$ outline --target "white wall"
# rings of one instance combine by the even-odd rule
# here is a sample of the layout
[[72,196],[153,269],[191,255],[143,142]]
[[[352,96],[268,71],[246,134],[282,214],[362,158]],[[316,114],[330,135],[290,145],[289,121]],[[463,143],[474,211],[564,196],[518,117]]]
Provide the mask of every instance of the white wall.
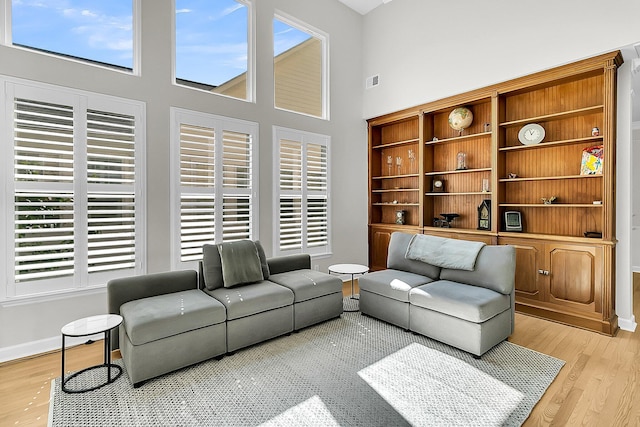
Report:
[[[421,0],[397,0],[380,6],[364,17],[364,56],[363,77],[380,74],[380,85],[364,92],[363,117],[369,118],[507,80],[621,48],[640,41],[640,2],[636,0],[621,0],[614,3],[597,0],[540,0],[527,2],[504,0],[440,2],[425,2]],[[636,328],[632,310],[631,253],[630,237],[631,162],[620,162],[617,172],[618,186],[618,202],[617,233],[618,237],[616,307],[621,327],[628,329]],[[631,120],[629,94],[630,87],[629,68],[625,63],[626,71],[619,88],[618,130],[618,150],[623,155],[630,153],[630,136]],[[640,189],[634,188],[633,197],[638,200]]]
[[[0,74],[145,101],[147,105],[147,166],[148,256],[146,261],[148,273],[170,269],[169,159],[169,107],[174,106],[258,122],[260,126],[259,144],[260,154],[260,238],[269,256],[272,248],[272,126],[276,125],[331,135],[332,219],[333,257],[313,261],[324,271],[331,263],[346,262],[367,263],[367,147],[366,124],[361,116],[362,94],[362,17],[335,0],[318,2],[313,0],[255,0],[257,28],[257,102],[253,104],[178,87],[171,84],[171,1],[142,0],[142,77],[137,77],[6,47],[0,45]],[[325,121],[273,109],[273,76],[272,21],[275,8],[329,34],[330,40],[330,95],[331,121]],[[59,347],[60,326],[76,318],[106,312],[106,297],[104,291],[86,295],[36,302],[0,306],[0,361]]]

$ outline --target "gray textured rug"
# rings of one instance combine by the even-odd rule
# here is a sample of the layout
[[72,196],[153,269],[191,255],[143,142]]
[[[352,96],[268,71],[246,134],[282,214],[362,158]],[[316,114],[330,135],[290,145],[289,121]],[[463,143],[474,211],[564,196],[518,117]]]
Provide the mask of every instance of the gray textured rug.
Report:
[[[59,377],[53,385],[49,422],[52,426],[322,426],[455,426],[482,426],[521,425],[564,364],[560,360],[505,342],[495,347],[478,360],[466,353],[357,313],[345,313],[342,317],[238,352],[219,361],[211,360],[150,381],[138,389],[133,389],[125,373],[115,383],[85,394],[66,394],[59,390]],[[101,369],[81,376],[76,384],[69,384],[72,389],[101,379]],[[358,301],[344,300],[347,305]]]

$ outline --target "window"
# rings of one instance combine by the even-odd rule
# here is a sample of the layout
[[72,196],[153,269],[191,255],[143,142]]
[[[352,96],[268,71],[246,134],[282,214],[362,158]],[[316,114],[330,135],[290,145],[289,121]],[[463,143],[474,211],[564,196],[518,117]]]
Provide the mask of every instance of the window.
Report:
[[172,108],[172,168],[173,178],[172,204],[175,208],[172,221],[173,227],[174,268],[194,268],[196,262],[202,259],[202,245],[206,243],[218,243],[243,239],[255,239],[257,235],[257,178],[257,146],[258,124],[219,116]]
[[139,29],[137,12],[140,0],[115,0],[98,2],[87,0],[46,1],[26,0],[1,0],[7,3],[11,18],[8,23],[10,29],[7,33],[7,44],[36,50],[69,58],[87,61],[91,63],[129,71],[134,70],[138,48],[136,35]]
[[248,0],[175,0],[175,75],[176,83],[219,94],[249,101],[253,100],[253,57],[253,20],[252,3]]
[[4,197],[5,237],[8,266],[6,298],[19,297],[101,285],[111,278],[141,273],[144,253],[142,180],[144,136],[144,104],[56,87],[37,86],[4,80],[5,131],[2,135],[6,172],[3,176],[8,190]]
[[276,225],[274,229],[275,254],[280,255],[295,253],[326,254],[331,253],[329,221],[329,185],[328,166],[330,137],[322,135],[282,128],[274,127],[275,164],[278,175],[276,179]]
[[274,57],[274,73],[275,107],[304,114],[328,119],[328,49],[327,44],[328,36],[296,21],[292,18],[280,13],[275,16],[273,23]]

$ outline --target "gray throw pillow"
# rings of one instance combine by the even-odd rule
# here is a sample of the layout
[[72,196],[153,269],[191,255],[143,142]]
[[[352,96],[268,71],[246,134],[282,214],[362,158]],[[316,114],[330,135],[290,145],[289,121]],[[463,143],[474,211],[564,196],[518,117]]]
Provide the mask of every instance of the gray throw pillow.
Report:
[[255,241],[256,249],[257,247],[259,257],[260,259],[263,276],[263,279],[266,280],[268,279],[270,275],[270,271],[269,267],[264,250],[260,242],[261,241]]
[[222,267],[221,259],[217,245],[211,244],[203,244],[203,258],[202,262],[203,270],[203,276],[205,287],[209,290],[214,290],[224,286]]
[[229,288],[238,285],[257,282],[264,279],[261,263],[256,244],[252,241],[248,240],[242,240],[233,242],[219,244],[218,247],[222,264],[222,272],[224,283],[224,287]]

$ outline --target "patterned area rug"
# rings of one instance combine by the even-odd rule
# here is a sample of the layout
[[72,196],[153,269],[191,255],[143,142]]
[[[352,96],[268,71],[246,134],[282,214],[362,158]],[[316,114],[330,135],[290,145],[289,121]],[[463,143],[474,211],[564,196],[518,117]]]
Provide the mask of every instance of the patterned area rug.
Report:
[[[60,392],[60,378],[53,383],[49,422],[50,426],[281,426],[402,426],[406,425],[521,426],[565,362],[507,342],[499,344],[478,360],[459,350],[357,313],[346,313],[339,318],[240,351],[219,361],[211,360],[149,381],[135,390],[125,373],[115,382],[98,390],[82,394],[68,394]],[[68,384],[70,388],[84,387],[102,379],[105,373],[98,369],[79,375],[77,382]],[[358,302],[345,300],[345,308]]]

